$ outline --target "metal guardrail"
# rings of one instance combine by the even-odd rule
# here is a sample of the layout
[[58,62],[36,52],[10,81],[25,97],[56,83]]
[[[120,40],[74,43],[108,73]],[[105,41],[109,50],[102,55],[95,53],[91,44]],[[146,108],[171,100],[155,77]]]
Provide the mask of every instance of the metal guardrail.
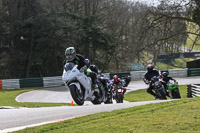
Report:
[[61,76],[58,76],[54,77],[43,77],[43,81],[44,87],[58,86],[64,85],[64,81],[63,83],[62,78]]
[[7,80],[2,80],[2,89],[19,89],[20,87],[19,79],[5,79]]
[[188,85],[187,92],[187,96],[188,98],[199,97],[200,95],[200,86],[198,85],[197,85],[191,84],[193,85]]
[[188,71],[187,75],[188,77],[195,76],[200,76],[200,68],[189,68]]
[[[56,76],[52,77],[43,77],[39,78],[23,79],[8,79],[0,80],[0,90],[7,89],[16,89],[30,87],[46,87],[57,86],[64,85],[63,81],[62,80],[61,76]],[[130,76],[131,76],[131,80],[142,80],[146,71],[132,71],[130,72],[112,73],[105,73],[105,74],[108,78],[112,79],[113,75],[115,74],[119,76],[119,77]],[[174,70],[166,70],[169,72],[169,76],[174,77],[187,77],[188,69],[176,69]],[[198,72],[197,71],[197,69],[194,69],[196,71],[192,71],[192,72],[197,74],[193,75],[196,76],[199,74],[200,77],[200,68]],[[189,74],[190,76],[193,74]],[[193,69],[189,69],[192,70],[194,70]],[[162,72],[164,71],[159,71]]]

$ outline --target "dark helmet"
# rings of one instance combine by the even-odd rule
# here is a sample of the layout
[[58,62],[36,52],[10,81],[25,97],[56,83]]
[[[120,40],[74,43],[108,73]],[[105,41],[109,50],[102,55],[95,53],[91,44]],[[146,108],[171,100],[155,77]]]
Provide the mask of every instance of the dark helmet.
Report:
[[154,65],[151,64],[147,65],[147,70],[148,72],[152,71],[154,67],[152,66]]
[[85,61],[88,68],[90,65],[90,60],[89,59],[85,59]]
[[90,70],[96,73],[98,73],[98,67],[97,69],[96,65],[91,65],[90,68]]
[[167,72],[163,72],[162,75],[163,77],[167,77],[168,75],[168,73]]

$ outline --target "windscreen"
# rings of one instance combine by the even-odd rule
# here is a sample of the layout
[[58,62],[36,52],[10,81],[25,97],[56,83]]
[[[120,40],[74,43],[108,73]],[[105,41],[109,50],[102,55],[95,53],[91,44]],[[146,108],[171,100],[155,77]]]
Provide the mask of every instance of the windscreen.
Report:
[[70,62],[66,64],[65,65],[65,71],[67,71],[72,70],[75,65],[73,64],[75,63]]

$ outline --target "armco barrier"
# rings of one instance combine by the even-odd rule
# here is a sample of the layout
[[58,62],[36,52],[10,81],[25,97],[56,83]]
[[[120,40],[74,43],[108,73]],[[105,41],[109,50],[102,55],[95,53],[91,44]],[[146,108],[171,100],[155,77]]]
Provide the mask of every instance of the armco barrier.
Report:
[[19,79],[4,79],[6,80],[2,80],[2,87],[3,91],[5,89],[19,89],[20,87],[19,83]]
[[18,80],[20,81],[20,88],[36,87],[43,87],[44,86],[43,83],[43,78],[26,78]]
[[134,71],[130,72],[131,74],[131,80],[140,80],[144,78],[144,73],[145,75],[146,71]]
[[195,97],[199,97],[200,95],[200,86],[198,85],[188,85],[187,92],[187,97],[190,98]]
[[[57,86],[64,85],[63,81],[62,80],[61,76],[56,76],[54,77],[50,77],[36,78],[18,79],[8,79],[2,80],[2,89],[16,89],[30,87],[46,87]],[[115,74],[119,76],[120,78],[126,76],[131,76],[131,80],[142,80],[146,71],[131,71],[133,72],[129,72],[113,73],[104,73],[105,76],[111,79],[112,79]],[[192,75],[198,76],[199,73],[200,75],[200,68],[198,69],[189,69],[191,70],[186,69],[182,69],[168,70],[169,74],[169,76],[174,77],[187,77],[187,75],[191,76]],[[0,90],[1,88],[1,83],[0,85]],[[159,71],[162,72],[164,71]]]
[[169,76],[172,77],[187,77],[188,68],[184,68],[186,69],[172,69],[168,70],[169,72]]
[[187,75],[188,77],[195,76],[200,76],[200,68],[189,68],[188,71]]
[[63,80],[62,82],[62,77],[61,76],[58,76],[54,77],[43,77],[43,81],[44,87],[58,86],[64,85]]
[[119,78],[130,76],[131,76],[130,72],[120,72],[116,73],[110,73],[110,79],[112,79],[114,75],[118,75]]

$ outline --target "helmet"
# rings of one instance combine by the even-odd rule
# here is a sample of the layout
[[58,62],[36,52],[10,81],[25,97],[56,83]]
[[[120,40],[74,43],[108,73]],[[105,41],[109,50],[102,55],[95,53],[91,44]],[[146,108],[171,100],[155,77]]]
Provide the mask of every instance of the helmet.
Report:
[[116,75],[114,75],[113,78],[114,82],[118,82],[119,80],[118,76]]
[[91,71],[96,72],[94,73],[98,73],[98,67],[97,69],[96,65],[91,65],[90,67]]
[[168,75],[168,73],[167,72],[163,72],[162,75],[163,77],[167,77]]
[[147,71],[150,72],[152,71],[154,67],[153,68],[152,64],[148,64],[150,65],[147,65]]
[[76,54],[76,52],[74,48],[75,47],[68,47],[65,51],[65,55],[67,60],[70,61],[71,61],[75,58]]
[[85,61],[88,68],[90,65],[90,60],[89,59],[85,59]]

